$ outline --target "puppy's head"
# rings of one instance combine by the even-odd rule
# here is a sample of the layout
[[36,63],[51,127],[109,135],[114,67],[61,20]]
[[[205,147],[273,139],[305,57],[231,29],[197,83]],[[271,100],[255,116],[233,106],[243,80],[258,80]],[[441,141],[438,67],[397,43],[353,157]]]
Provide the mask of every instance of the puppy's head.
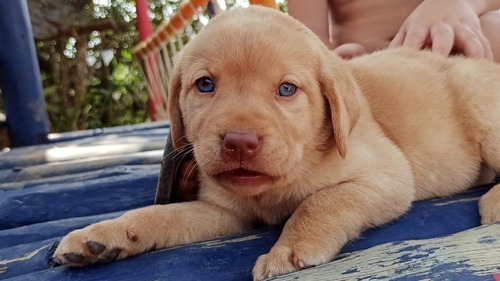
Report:
[[246,196],[257,195],[270,189],[283,187],[311,174],[311,170],[320,163],[322,158],[333,153],[346,158],[349,134],[359,115],[358,88],[344,62],[327,49],[313,33],[297,21],[280,12],[260,7],[251,7],[244,9],[236,9],[217,16],[186,46],[176,62],[171,83],[169,110],[171,115],[173,142],[175,148],[180,149],[189,143],[193,146],[195,157],[203,177],[237,193]]

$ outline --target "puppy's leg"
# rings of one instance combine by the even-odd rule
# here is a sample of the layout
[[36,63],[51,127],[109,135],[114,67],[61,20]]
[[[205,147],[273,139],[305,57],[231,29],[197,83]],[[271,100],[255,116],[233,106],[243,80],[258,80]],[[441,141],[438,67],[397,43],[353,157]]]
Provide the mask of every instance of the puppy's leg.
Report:
[[[474,93],[480,92],[491,93],[487,98],[482,98],[485,100],[480,110],[479,127],[485,134],[481,141],[481,146],[482,152],[481,156],[484,162],[489,166],[500,176],[500,83],[497,78],[500,73],[500,68],[496,64],[489,74],[496,75],[491,78],[492,84],[485,84],[485,87],[480,89]],[[500,221],[500,185],[495,185],[489,192],[482,196],[479,202],[479,208],[482,224],[488,224]]]
[[500,221],[500,184],[497,184],[484,195],[480,198],[479,203],[479,210],[481,217],[481,224],[489,224],[494,223]]
[[[479,199],[479,210],[481,217],[481,224],[488,224],[500,221],[500,183],[491,189]],[[483,152],[483,157],[489,166],[490,166],[500,175],[500,118],[498,118],[499,121],[497,127],[489,131],[489,132],[482,144]]]
[[212,204],[200,201],[165,205],[157,205],[134,210],[126,213],[119,218],[103,221],[72,232],[63,238],[54,254],[54,258],[65,264],[73,266],[83,266],[99,262],[108,262],[148,251],[152,249],[157,249],[206,240],[230,234],[243,232],[249,227],[246,223],[228,210]]
[[378,174],[372,182],[348,181],[337,186],[325,189],[311,196],[302,203],[285,225],[283,232],[278,241],[268,254],[260,256],[253,270],[254,280],[258,280],[291,272],[315,265],[326,263],[334,257],[348,241],[356,237],[364,230],[369,227],[383,224],[400,216],[409,208],[414,197],[414,189],[412,177],[407,178],[407,181],[394,181],[389,177]]

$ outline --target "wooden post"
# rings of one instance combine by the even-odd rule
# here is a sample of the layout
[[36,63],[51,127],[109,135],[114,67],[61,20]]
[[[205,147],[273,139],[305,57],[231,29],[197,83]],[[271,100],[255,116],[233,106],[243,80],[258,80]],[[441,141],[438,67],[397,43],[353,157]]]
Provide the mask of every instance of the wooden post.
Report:
[[148,12],[149,10],[148,5],[148,1],[146,0],[136,0],[136,7],[139,35],[140,41],[143,41],[153,34],[152,25],[152,24],[148,16]]
[[0,1],[0,82],[7,121],[7,126],[12,147],[39,144],[46,141],[49,130],[49,125],[39,68],[26,0],[18,0],[14,1]]
[[[152,24],[148,16],[149,9],[147,0],[135,0],[136,4],[137,20],[140,41],[144,41],[154,34],[153,33]],[[163,95],[158,91],[162,87],[154,87],[154,89],[150,89],[149,98],[149,108],[151,119],[154,121],[159,120],[158,115],[157,108],[164,108],[164,104],[161,97]],[[157,65],[157,60],[156,56],[152,56],[152,57],[141,63],[148,63],[153,67]],[[145,77],[145,78],[154,82],[151,83],[156,83],[160,82],[159,77]],[[146,73],[146,75],[158,75],[155,73]]]

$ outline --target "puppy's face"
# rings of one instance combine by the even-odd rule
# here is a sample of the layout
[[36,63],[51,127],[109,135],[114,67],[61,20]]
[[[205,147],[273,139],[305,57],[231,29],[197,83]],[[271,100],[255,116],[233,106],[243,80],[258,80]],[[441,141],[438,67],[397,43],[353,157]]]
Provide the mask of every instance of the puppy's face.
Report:
[[325,60],[341,64],[341,60],[333,56],[310,31],[294,20],[283,14],[265,8],[255,7],[246,9],[238,9],[216,17],[185,48],[176,62],[172,83],[169,110],[171,115],[174,146],[179,149],[186,144],[192,144],[198,166],[204,177],[240,195],[253,196],[274,188],[282,188],[305,176],[321,158],[323,154],[333,151],[345,154],[345,143],[341,143],[339,139],[346,139],[351,123],[345,104],[335,92],[334,81],[330,78],[336,71]]

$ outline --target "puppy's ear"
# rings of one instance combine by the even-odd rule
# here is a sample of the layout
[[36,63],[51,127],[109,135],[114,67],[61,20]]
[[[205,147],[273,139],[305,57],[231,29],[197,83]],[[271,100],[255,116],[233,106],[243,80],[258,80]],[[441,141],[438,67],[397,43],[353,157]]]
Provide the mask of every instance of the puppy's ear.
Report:
[[348,136],[359,118],[360,114],[360,104],[361,92],[352,74],[344,61],[330,50],[323,61],[320,77],[320,82],[322,93],[326,98],[329,104],[335,139],[335,143],[341,157],[345,158],[347,151]]
[[179,151],[183,149],[188,143],[185,137],[185,130],[182,113],[179,105],[180,93],[182,89],[182,75],[180,67],[176,66],[173,71],[170,81],[169,97],[168,102],[168,110],[171,123],[171,131],[173,147]]

